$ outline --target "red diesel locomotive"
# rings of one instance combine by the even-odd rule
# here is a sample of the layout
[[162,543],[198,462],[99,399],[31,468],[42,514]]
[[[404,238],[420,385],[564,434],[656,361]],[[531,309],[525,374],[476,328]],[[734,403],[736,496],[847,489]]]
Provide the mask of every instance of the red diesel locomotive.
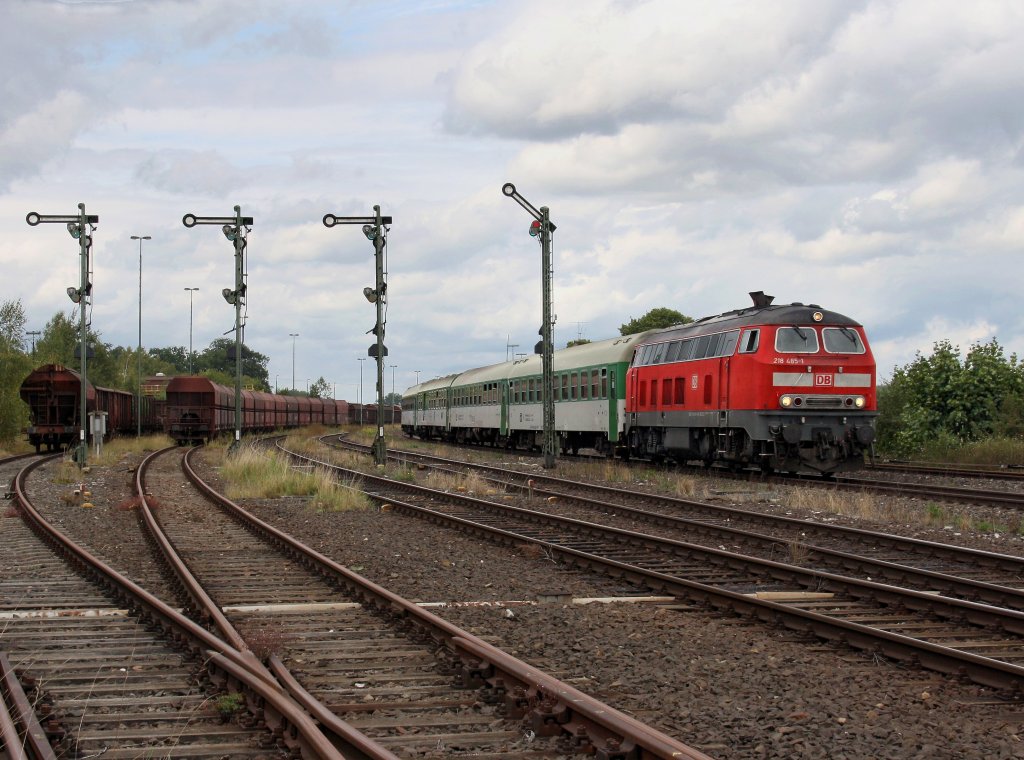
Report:
[[625,434],[626,454],[640,457],[725,463],[737,467],[754,464],[766,471],[810,471],[826,474],[859,468],[875,437],[876,399],[876,367],[862,326],[850,318],[812,304],[772,305],[773,297],[751,292],[753,306],[655,332],[645,337],[636,350],[627,374]]

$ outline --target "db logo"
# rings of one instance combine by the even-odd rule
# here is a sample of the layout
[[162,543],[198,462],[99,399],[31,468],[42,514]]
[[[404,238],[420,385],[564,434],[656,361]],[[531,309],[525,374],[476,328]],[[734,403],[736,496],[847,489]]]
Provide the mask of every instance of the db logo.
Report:
[[829,374],[815,374],[814,379],[814,386],[822,386],[829,387],[833,386],[833,376]]

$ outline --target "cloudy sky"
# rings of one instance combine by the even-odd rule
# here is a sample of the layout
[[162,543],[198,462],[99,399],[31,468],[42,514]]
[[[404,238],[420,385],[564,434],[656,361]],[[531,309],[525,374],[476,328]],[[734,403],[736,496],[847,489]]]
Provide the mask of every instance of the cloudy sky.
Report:
[[[945,337],[964,347],[993,338],[1024,355],[1024,79],[1021,75],[1024,4],[1017,2],[799,0],[690,2],[683,0],[305,0],[301,3],[260,0],[5,0],[0,55],[6,75],[0,83],[0,300],[21,299],[33,330],[72,306],[64,291],[79,280],[78,245],[58,225],[27,226],[26,213],[76,214],[79,201],[101,219],[94,236],[94,328],[111,344],[134,346],[138,340],[139,250],[131,235],[150,235],[143,248],[143,346],[188,345],[189,287],[193,287],[196,348],[233,329],[234,312],[219,293],[234,284],[233,251],[216,227],[184,228],[182,215],[228,216],[236,204],[255,219],[248,246],[247,344],[270,357],[271,382],[291,386],[294,332],[296,386],[323,375],[343,398],[355,398],[375,313],[360,292],[373,282],[373,248],[355,227],[324,228],[323,214],[367,216],[376,203],[390,216],[386,391],[432,376],[504,360],[509,343],[530,351],[540,325],[540,249],[528,232],[530,216],[499,190],[509,180],[535,205],[547,205],[556,224],[554,266],[556,340],[611,337],[622,323],[660,305],[697,317],[745,306],[748,291],[765,290],[781,302],[813,302],[861,321],[871,337],[882,377]],[[363,365],[364,397],[373,395],[370,361]]]

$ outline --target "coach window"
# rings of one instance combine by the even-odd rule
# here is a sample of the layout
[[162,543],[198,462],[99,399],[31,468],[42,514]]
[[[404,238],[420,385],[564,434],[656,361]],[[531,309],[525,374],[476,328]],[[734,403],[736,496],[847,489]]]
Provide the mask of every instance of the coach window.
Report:
[[672,341],[669,345],[665,358],[665,362],[669,363],[677,361],[682,341]]
[[825,350],[829,353],[856,354],[865,354],[865,347],[856,331],[848,327],[839,328],[823,328],[822,333]]
[[590,373],[591,377],[591,398],[594,399],[599,398],[599,373],[597,369],[593,369]]
[[574,372],[570,376],[570,395],[572,400],[575,400],[577,397],[578,379],[578,374]]
[[776,350],[781,353],[814,353],[818,351],[817,333],[813,328],[795,326],[789,327],[780,327],[776,334]]
[[608,398],[608,368],[601,368],[601,398]]
[[569,400],[569,373],[565,373],[561,375],[561,397],[563,401]]

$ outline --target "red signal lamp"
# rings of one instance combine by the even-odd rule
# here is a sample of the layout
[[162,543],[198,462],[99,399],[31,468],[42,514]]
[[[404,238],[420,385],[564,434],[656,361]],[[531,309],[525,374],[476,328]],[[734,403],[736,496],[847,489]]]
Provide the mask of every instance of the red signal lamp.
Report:
[[532,237],[536,237],[540,234],[541,228],[541,222],[538,220],[534,220],[531,224],[529,229],[529,233]]

